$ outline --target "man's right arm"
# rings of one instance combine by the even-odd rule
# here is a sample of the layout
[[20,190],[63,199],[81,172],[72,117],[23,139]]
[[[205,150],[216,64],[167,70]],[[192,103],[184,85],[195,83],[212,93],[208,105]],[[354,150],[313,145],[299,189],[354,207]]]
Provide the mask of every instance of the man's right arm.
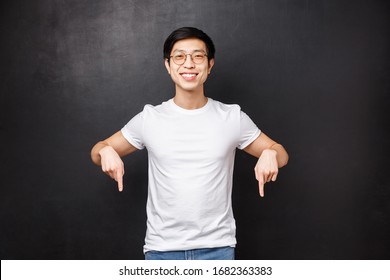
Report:
[[113,179],[118,182],[118,187],[119,191],[123,191],[123,185],[124,165],[121,157],[125,156],[137,150],[137,149],[126,140],[120,130],[118,132],[106,139],[97,143],[91,150],[91,157],[93,162],[97,165],[102,167],[102,171],[108,175]]

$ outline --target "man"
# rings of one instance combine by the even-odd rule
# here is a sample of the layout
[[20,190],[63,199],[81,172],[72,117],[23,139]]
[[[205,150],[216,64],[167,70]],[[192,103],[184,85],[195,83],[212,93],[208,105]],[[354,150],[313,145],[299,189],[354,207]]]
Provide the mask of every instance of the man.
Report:
[[97,143],[90,152],[94,163],[102,166],[102,170],[117,182],[119,191],[123,190],[124,165],[121,158],[137,150],[147,147],[149,164],[149,185],[147,205],[147,229],[144,250],[146,259],[234,259],[235,235],[235,222],[232,211],[231,199],[233,166],[236,147],[258,158],[255,168],[255,176],[259,183],[260,196],[264,197],[264,184],[276,180],[279,168],[287,164],[288,155],[284,148],[260,131],[248,116],[242,112],[238,105],[227,105],[206,97],[204,93],[204,84],[213,67],[215,50],[212,40],[203,31],[190,27],[176,29],[167,39],[164,45],[164,54],[165,66],[175,85],[175,97],[157,106],[146,105],[141,113],[132,118],[121,130],[105,140]]

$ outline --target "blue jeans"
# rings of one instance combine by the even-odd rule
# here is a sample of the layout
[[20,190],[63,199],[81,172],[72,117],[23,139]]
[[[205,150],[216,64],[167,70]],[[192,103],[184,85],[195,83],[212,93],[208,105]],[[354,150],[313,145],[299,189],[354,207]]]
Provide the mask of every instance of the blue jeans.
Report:
[[186,250],[180,251],[147,251],[145,254],[145,260],[235,260],[235,248],[227,246],[227,247],[212,248],[202,249]]

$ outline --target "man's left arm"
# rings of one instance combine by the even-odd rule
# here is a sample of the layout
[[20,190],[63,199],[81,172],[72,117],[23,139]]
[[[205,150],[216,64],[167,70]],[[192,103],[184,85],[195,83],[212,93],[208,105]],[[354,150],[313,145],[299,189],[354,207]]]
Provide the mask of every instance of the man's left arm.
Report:
[[259,183],[259,192],[261,197],[265,196],[264,195],[264,184],[271,181],[276,181],[279,169],[287,164],[289,156],[283,146],[279,144],[273,140],[263,133],[261,133],[258,138],[245,148],[244,151],[258,158],[258,160],[254,170],[255,170],[255,176]]

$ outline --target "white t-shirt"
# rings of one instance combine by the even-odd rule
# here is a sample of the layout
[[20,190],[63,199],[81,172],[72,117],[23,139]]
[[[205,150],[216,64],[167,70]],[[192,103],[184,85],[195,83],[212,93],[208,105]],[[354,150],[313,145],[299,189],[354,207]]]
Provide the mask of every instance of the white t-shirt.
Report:
[[124,137],[134,146],[138,149],[148,148],[148,171],[147,228],[144,251],[154,250],[162,251],[186,250],[230,246],[235,246],[236,242],[235,233],[235,221],[233,216],[231,198],[234,158],[236,148],[243,149],[251,143],[260,135],[260,131],[250,118],[242,111],[238,105],[227,105],[209,98],[207,104],[200,109],[186,110],[176,105],[172,99],[157,106],[146,105],[143,110],[126,124],[121,131]]

